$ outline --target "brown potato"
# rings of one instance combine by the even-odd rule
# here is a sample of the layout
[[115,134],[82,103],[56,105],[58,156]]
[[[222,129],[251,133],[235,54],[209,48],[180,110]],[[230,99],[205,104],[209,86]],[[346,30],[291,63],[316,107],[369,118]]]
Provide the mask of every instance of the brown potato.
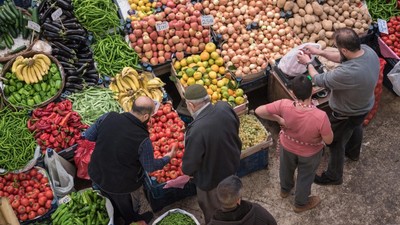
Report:
[[312,5],[313,13],[318,16],[319,16],[323,14],[323,9],[322,7],[318,2],[314,1],[313,3],[312,1],[311,7]]
[[306,15],[306,11],[303,9],[299,9],[299,10],[298,14],[303,17],[304,16]]
[[290,10],[291,11],[292,10],[294,6],[294,2],[290,1],[287,1],[284,5],[284,7],[283,7],[285,11],[289,11]]
[[313,24],[308,24],[307,23],[306,28],[309,34],[312,34],[314,32],[315,28]]
[[335,22],[338,20],[333,16],[329,15],[328,18],[330,21]]
[[325,29],[327,31],[331,31],[332,29],[332,21],[328,20],[324,20],[323,22],[322,20],[322,25],[323,29]]
[[277,7],[282,8],[283,8],[286,2],[286,0],[278,0],[277,3]]
[[306,6],[307,2],[306,0],[298,0],[296,1],[298,6],[300,7],[298,8],[304,8]]
[[298,13],[299,9],[300,9],[298,5],[295,3],[293,8],[292,11],[294,13]]
[[305,10],[307,14],[312,15],[313,15],[314,11],[313,13],[313,6],[312,8],[311,4],[307,4],[305,7]]

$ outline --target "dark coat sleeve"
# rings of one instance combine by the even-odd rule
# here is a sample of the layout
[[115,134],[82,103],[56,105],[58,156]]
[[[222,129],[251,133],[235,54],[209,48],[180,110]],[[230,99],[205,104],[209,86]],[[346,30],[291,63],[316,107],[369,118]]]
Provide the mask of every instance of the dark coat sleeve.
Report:
[[256,203],[252,203],[255,211],[256,217],[256,224],[263,225],[277,225],[277,223],[273,216],[264,208],[260,205]]

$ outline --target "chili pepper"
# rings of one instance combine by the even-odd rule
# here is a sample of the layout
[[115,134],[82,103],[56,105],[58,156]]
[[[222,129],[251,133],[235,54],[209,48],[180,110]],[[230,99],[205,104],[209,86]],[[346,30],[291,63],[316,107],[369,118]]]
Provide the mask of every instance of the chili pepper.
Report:
[[[65,110],[65,106],[62,101],[60,104],[59,102],[58,108],[59,110],[64,111]],[[57,109],[57,111],[58,111],[58,110]]]
[[50,143],[54,143],[56,140],[53,135],[50,135],[49,140]]
[[54,136],[58,136],[59,132],[59,131],[55,129],[55,130],[52,131],[52,135]]
[[60,115],[56,115],[58,116],[54,119],[54,124],[58,124],[56,125],[60,124],[61,120],[62,122],[62,117]]
[[47,139],[51,136],[49,135],[50,134],[44,133],[40,135],[40,139],[46,141],[44,140],[49,140]]
[[69,119],[71,115],[71,112],[69,112],[62,120],[59,124],[60,126],[65,127],[66,126]]
[[32,121],[29,119],[27,123],[27,126],[28,128],[31,132],[35,130],[36,128],[35,124],[32,124]]
[[56,141],[59,142],[63,142],[64,138],[60,135],[59,135],[56,137]]
[[71,145],[75,144],[76,141],[75,138],[71,138],[68,143],[69,146],[73,146]]

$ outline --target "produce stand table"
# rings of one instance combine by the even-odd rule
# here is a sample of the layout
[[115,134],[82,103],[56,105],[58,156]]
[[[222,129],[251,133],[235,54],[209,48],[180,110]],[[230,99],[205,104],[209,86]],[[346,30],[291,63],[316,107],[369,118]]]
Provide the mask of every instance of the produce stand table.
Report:
[[[281,99],[285,98],[294,100],[296,98],[295,97],[292,91],[288,88],[277,74],[276,72],[272,70],[270,76],[269,75],[268,88],[268,101],[271,102]],[[313,97],[314,103],[317,103],[317,107],[325,111],[330,111],[330,108],[328,104],[330,93],[326,96],[321,98],[314,98],[314,95]]]

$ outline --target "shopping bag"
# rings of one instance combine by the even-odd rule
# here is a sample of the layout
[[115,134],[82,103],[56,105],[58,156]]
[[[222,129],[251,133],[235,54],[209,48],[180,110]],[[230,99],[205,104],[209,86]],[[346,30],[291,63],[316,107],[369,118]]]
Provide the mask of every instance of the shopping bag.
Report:
[[387,75],[388,78],[391,82],[393,86],[393,90],[399,97],[400,95],[400,60]]
[[74,186],[74,178],[76,171],[75,167],[69,162],[60,156],[54,151],[51,149],[47,149],[44,160],[46,166],[53,184],[55,194],[60,198],[74,191],[75,191]]
[[[319,44],[315,43],[305,43],[301,45],[296,47],[291,50],[284,56],[282,58],[279,62],[278,67],[282,72],[290,76],[295,76],[303,74],[307,71],[307,69],[305,65],[301,64],[297,61],[297,56],[305,46],[310,46],[318,48],[322,48]],[[316,57],[313,55],[311,55],[311,60],[312,60]]]
[[93,151],[95,147],[95,142],[93,142],[86,140],[79,140],[78,142],[78,146],[75,152],[74,159],[75,164],[77,168],[77,177],[84,179],[90,180],[90,178],[88,174],[88,167],[91,157]]

